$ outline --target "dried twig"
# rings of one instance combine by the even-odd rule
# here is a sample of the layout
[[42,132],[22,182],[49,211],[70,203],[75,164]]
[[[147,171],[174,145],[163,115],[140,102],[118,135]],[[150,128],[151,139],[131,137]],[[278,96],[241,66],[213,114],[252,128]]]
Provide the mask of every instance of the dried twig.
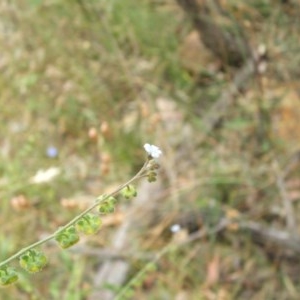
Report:
[[259,239],[259,241],[263,243],[267,243],[271,242],[276,244],[288,250],[292,250],[300,254],[300,236],[289,232],[272,228],[267,228],[258,223],[249,221],[240,222],[240,228],[249,231],[253,234],[255,238]]

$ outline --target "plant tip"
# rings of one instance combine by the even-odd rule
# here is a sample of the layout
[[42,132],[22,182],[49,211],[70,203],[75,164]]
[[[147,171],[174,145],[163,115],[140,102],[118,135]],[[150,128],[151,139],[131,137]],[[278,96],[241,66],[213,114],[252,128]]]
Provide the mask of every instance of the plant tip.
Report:
[[148,154],[150,156],[153,158],[159,158],[162,154],[162,152],[159,147],[155,146],[156,145],[151,145],[147,143],[143,145],[145,150]]

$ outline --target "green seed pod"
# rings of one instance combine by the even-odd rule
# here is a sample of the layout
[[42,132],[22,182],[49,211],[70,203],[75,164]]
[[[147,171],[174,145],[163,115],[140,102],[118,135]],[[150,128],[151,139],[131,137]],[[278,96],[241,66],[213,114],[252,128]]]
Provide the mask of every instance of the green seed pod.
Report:
[[30,273],[35,273],[40,271],[45,267],[47,263],[47,259],[44,253],[35,249],[31,249],[24,254],[19,258],[19,263],[21,267]]
[[17,281],[18,279],[19,278],[17,273],[14,268],[6,266],[5,266],[0,269],[0,285],[2,286],[6,286],[11,284]]
[[136,188],[132,185],[128,185],[122,189],[121,192],[122,196],[123,196],[127,199],[131,199],[137,196],[137,193]]
[[101,219],[96,215],[89,213],[80,219],[76,224],[76,228],[78,231],[83,233],[87,235],[95,234],[101,227],[102,223]]
[[111,196],[109,197],[99,204],[98,209],[98,211],[102,214],[106,214],[114,212],[116,201],[117,200],[113,197]]
[[69,248],[70,247],[77,243],[79,240],[80,239],[78,234],[74,226],[71,227],[67,229],[62,232],[58,233],[55,237],[55,239],[63,249]]

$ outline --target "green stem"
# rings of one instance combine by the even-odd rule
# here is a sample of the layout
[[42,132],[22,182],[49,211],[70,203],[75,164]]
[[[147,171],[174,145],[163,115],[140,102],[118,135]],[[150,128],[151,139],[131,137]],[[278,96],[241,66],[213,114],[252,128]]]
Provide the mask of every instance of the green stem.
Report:
[[91,211],[96,207],[107,199],[112,196],[114,196],[120,192],[126,186],[140,178],[144,177],[143,174],[149,162],[148,158],[142,167],[137,174],[124,184],[121,185],[114,191],[102,198],[101,199],[97,198],[94,204],[72,219],[72,220],[52,234],[47,237],[32,244],[22,249],[16,253],[0,263],[0,268],[4,266],[13,260],[19,257],[28,251],[47,242],[48,241],[54,239],[56,235],[62,232],[73,225],[80,219],[85,215]]
[[132,287],[134,283],[135,282],[142,278],[148,271],[149,266],[150,266],[158,262],[161,258],[163,256],[173,248],[174,248],[174,245],[172,244],[170,245],[168,245],[161,250],[155,257],[154,259],[149,262],[127,283],[118,293],[114,299],[115,300],[119,300],[126,299],[126,294]]

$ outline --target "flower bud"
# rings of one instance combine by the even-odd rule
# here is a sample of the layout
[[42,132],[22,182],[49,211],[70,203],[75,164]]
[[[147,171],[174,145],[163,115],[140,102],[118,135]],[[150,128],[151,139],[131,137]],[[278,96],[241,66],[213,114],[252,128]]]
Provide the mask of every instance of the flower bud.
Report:
[[89,127],[88,136],[90,139],[91,140],[92,140],[96,141],[98,137],[98,133],[96,128],[95,127],[91,127],[90,129]]
[[[107,196],[105,195],[103,195],[98,198],[99,204],[98,209],[101,214],[108,214],[114,212],[115,208],[116,200],[115,198],[111,196],[107,198],[106,198]],[[105,200],[102,200],[103,199]]]
[[110,139],[112,135],[111,129],[110,128],[108,122],[104,121],[104,123],[103,121],[100,127],[100,131],[102,135],[105,139]]

